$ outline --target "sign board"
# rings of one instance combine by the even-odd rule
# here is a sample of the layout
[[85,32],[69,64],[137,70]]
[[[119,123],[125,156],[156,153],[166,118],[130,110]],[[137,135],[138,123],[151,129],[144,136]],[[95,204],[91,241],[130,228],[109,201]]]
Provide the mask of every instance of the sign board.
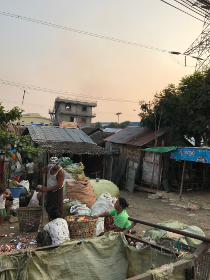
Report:
[[75,122],[71,122],[59,121],[59,126],[66,127],[76,128],[81,125],[81,123]]

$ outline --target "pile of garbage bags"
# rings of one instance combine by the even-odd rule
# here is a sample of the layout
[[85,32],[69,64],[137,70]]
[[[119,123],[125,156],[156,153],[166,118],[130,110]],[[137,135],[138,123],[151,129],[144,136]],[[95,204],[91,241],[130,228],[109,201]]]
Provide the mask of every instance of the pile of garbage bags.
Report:
[[[63,212],[63,218],[70,215],[84,215],[91,216],[99,214],[105,211],[109,211],[113,209],[114,209],[114,205],[116,201],[116,197],[112,197],[109,193],[103,193],[98,199],[92,206],[91,208],[87,207],[87,205],[86,204],[82,204],[78,199],[71,199],[73,198],[68,199],[64,199]],[[100,234],[100,233],[104,231],[104,218],[100,217],[97,221],[94,233],[94,236],[96,236]]]
[[76,179],[77,179],[78,176],[83,178],[85,177],[84,168],[85,168],[83,164],[83,163],[79,162],[81,163],[73,163],[69,165],[67,165],[64,169],[65,175],[65,179],[67,176],[70,180],[70,177]]

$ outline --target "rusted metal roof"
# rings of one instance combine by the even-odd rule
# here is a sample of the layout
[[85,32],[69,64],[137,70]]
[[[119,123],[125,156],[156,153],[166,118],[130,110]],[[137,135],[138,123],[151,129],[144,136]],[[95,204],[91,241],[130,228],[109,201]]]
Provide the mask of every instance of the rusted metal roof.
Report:
[[[150,142],[155,139],[155,132],[152,130],[148,128],[144,127],[127,127],[119,132],[103,140],[110,142],[120,144],[127,144],[137,146],[142,146]],[[166,133],[169,130],[166,128],[162,128],[158,131],[157,135],[158,137]]]

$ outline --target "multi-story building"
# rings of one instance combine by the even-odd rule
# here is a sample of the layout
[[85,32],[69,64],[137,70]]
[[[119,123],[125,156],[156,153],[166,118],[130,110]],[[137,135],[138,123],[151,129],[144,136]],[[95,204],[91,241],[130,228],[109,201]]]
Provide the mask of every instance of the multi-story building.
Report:
[[21,124],[19,125],[28,125],[41,123],[39,124],[45,124],[50,125],[52,123],[51,119],[41,116],[39,113],[25,113],[27,114],[22,114],[21,118],[19,119],[21,120],[15,120],[17,121],[13,122],[14,124],[19,123]]
[[53,110],[50,110],[49,113],[51,117],[53,124],[58,124],[60,120],[61,121],[70,122],[76,122],[81,123],[81,126],[90,126],[93,117],[96,117],[96,113],[92,113],[92,108],[97,106],[97,102],[89,102],[70,99],[65,99],[59,97],[55,99],[54,107]]

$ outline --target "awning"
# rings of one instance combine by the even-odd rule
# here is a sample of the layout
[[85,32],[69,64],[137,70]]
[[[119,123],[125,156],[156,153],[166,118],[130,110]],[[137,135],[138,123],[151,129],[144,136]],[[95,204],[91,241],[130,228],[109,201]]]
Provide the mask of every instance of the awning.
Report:
[[171,157],[172,159],[190,161],[206,163],[209,163],[210,165],[210,149],[202,148],[179,148],[175,151],[172,151],[171,153]]
[[177,147],[173,146],[169,147],[159,147],[147,148],[144,150],[148,151],[162,153],[164,153],[172,151],[177,150]]

